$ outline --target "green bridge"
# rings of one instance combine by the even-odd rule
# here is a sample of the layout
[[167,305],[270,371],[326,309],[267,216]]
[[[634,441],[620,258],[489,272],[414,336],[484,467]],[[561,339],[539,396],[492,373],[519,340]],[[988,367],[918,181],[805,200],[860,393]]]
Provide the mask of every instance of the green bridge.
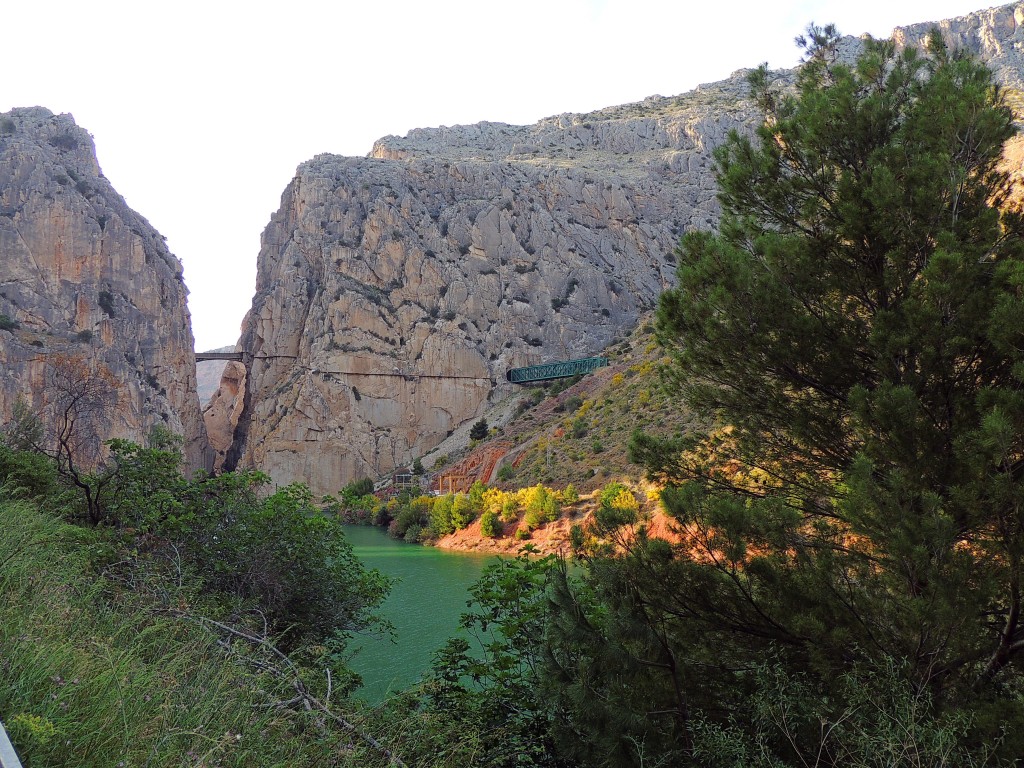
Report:
[[520,384],[569,377],[592,372],[598,368],[609,365],[608,357],[592,357],[511,369],[507,371],[506,376],[508,382]]

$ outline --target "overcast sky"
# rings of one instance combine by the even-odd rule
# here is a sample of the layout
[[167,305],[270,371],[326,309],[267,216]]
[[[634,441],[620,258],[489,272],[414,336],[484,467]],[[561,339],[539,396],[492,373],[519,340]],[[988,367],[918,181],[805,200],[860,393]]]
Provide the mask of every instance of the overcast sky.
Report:
[[169,247],[183,262],[198,350],[233,344],[252,298],[260,236],[298,164],[320,152],[365,156],[375,139],[419,127],[491,121],[525,124],[562,112],[580,112],[640,100],[652,94],[673,95],[765,61],[773,68],[793,66],[799,56],[792,39],[811,22],[836,23],[842,33],[888,36],[894,26],[957,16],[992,5],[981,0],[826,0],[691,2],[683,0],[399,0],[371,2],[177,0],[164,2],[91,0],[10,0],[3,11],[5,73],[0,89],[0,111],[35,105],[70,114],[94,136],[101,168],[117,190],[168,239]]

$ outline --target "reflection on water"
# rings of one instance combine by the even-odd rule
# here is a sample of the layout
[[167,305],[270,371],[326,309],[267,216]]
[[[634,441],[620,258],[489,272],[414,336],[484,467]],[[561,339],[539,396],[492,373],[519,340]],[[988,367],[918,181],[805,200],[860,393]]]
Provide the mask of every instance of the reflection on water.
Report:
[[357,555],[368,567],[377,569],[397,581],[380,611],[395,626],[396,644],[385,638],[357,638],[353,644],[360,648],[351,665],[365,680],[359,696],[370,701],[380,700],[390,691],[398,691],[414,683],[429,666],[433,653],[457,632],[459,616],[467,610],[468,589],[478,578],[484,567],[498,556],[451,552],[390,539],[383,529],[365,526],[345,526],[345,531]]

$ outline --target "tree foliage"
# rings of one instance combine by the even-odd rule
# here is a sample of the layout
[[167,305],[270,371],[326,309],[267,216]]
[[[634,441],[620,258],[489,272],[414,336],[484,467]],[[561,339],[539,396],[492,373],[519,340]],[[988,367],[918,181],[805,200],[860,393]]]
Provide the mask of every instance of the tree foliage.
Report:
[[470,430],[469,437],[473,440],[482,440],[487,437],[489,428],[488,423],[485,418],[482,418],[473,424]]
[[118,405],[118,383],[110,370],[101,364],[81,356],[61,354],[52,355],[47,361],[45,379],[47,405],[46,410],[44,441],[35,448],[53,458],[58,473],[69,480],[82,494],[85,500],[87,520],[95,526],[103,520],[103,511],[100,498],[106,477],[95,472],[100,466],[103,443]]
[[[964,716],[970,721],[968,743],[997,745],[1002,725],[1022,717],[1017,662],[1024,645],[1020,581],[1024,550],[1024,399],[1022,218],[1009,202],[1010,182],[1000,163],[1003,144],[1014,132],[1011,113],[987,69],[967,55],[948,51],[933,34],[927,53],[870,40],[854,65],[838,60],[835,30],[811,28],[795,93],[776,92],[764,68],[751,77],[752,92],[766,115],[755,136],[731,135],[715,156],[723,216],[718,233],[690,232],[679,247],[678,286],[661,298],[658,337],[674,356],[668,375],[691,409],[717,418],[713,430],[681,440],[634,439],[633,456],[668,484],[662,501],[680,525],[680,542],[672,546],[638,536],[620,557],[595,560],[593,607],[566,592],[556,669],[578,734],[579,724],[615,720],[621,729],[600,755],[580,735],[573,749],[602,765],[637,765],[659,755],[693,760],[699,723],[728,721],[753,734],[752,698],[766,683],[751,671],[757,660],[772,657],[821,704],[804,729],[761,731],[762,746],[781,766],[818,753],[818,765],[854,765],[850,743],[813,752],[821,723],[835,725],[853,705],[853,689],[836,683],[854,663],[869,676],[895,669],[898,690],[912,691],[925,719]],[[615,664],[626,676],[600,673]],[[1007,739],[1003,754],[1021,754]]]

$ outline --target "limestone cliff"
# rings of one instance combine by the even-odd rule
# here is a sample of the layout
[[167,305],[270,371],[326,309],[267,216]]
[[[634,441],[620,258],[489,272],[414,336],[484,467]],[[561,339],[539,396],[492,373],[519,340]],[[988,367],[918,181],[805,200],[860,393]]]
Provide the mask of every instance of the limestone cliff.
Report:
[[181,265],[168,250],[163,239],[142,216],[131,210],[100,172],[91,136],[68,115],[56,115],[40,107],[0,113],[0,312],[5,330],[0,330],[0,422],[5,421],[19,395],[41,410],[46,401],[45,362],[53,354],[73,355],[109,370],[118,383],[118,397],[107,437],[125,437],[142,442],[155,424],[161,424],[184,437],[188,463],[193,467],[207,466],[208,446],[197,397],[193,341]]
[[672,99],[655,97],[638,104],[582,115],[561,115],[532,126],[493,124],[423,130],[379,141],[367,159],[321,155],[300,166],[263,236],[253,308],[245,319],[240,347],[251,370],[232,463],[260,467],[280,483],[303,479],[317,492],[335,491],[356,475],[380,475],[423,454],[464,421],[479,416],[488,399],[508,388],[503,377],[509,367],[594,354],[603,348],[654,304],[673,274],[672,248],[683,229],[712,227],[717,211],[708,153],[732,128],[750,124],[754,115],[742,97],[746,85],[740,77]]
[[[750,130],[759,117],[746,95],[745,72],[672,98],[657,97],[588,114],[564,114],[525,127],[494,123],[415,130],[405,136],[380,139],[366,159],[320,155],[300,166],[262,238],[254,303],[244,322],[240,344],[249,368],[242,410],[226,465],[259,466],[278,482],[305,481],[317,492],[331,492],[358,475],[381,475],[423,454],[459,425],[479,416],[489,400],[508,391],[503,376],[510,367],[594,354],[631,327],[673,277],[672,249],[683,230],[714,227],[718,213],[710,154],[731,129]],[[981,53],[1010,83],[1019,66],[1021,7],[1013,6],[942,23],[949,41]],[[917,45],[930,25],[897,30],[896,41]],[[851,55],[860,43],[851,37],[843,42],[842,55]],[[779,72],[775,77],[789,83],[793,72]]]

